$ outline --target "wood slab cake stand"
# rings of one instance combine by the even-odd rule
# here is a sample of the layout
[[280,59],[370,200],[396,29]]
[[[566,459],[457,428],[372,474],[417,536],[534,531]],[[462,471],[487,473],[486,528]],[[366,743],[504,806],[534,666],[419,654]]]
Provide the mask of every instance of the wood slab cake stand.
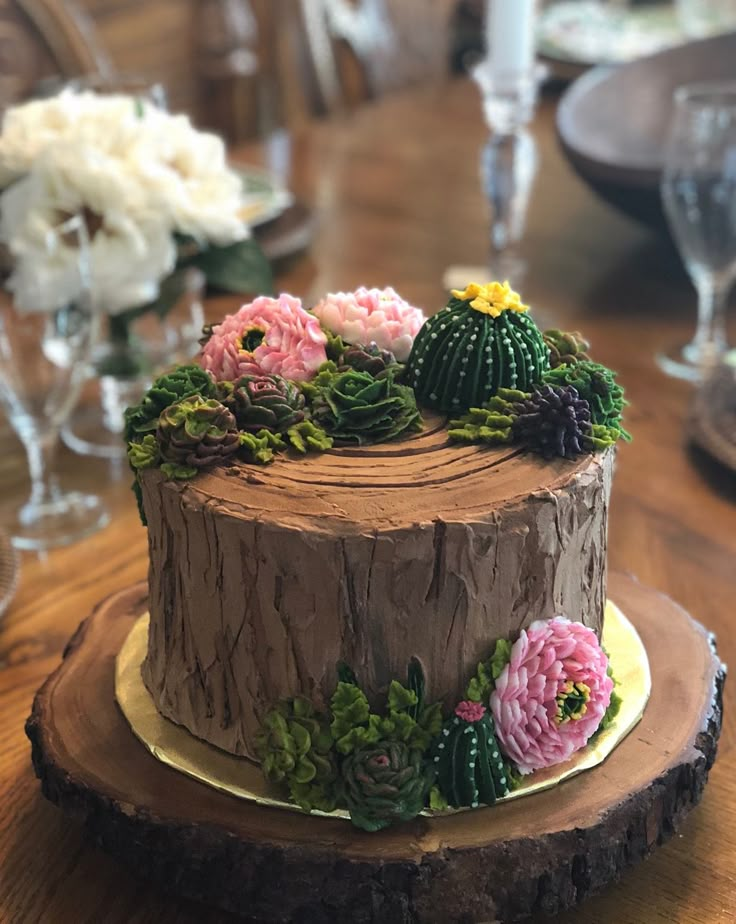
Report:
[[63,662],[38,693],[27,725],[35,768],[46,796],[70,816],[85,823],[98,843],[140,875],[158,882],[166,890],[232,911],[256,922],[487,922],[509,922],[568,908],[612,881],[674,832],[700,798],[716,752],[721,723],[721,696],[724,672],[708,633],[672,601],[620,574],[609,580],[609,594],[638,629],[649,655],[653,688],[642,721],[602,765],[547,791],[491,808],[443,817],[421,818],[377,834],[362,833],[343,819],[315,818],[287,810],[263,807],[217,792],[161,764],[133,736],[114,699],[114,660],[135,619],[147,609],[146,584],[138,584],[106,600],[80,627],[66,649]]

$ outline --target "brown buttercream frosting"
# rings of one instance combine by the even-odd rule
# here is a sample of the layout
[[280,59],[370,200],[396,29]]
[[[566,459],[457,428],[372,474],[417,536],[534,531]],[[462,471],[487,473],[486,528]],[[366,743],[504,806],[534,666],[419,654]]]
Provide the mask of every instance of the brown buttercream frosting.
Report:
[[432,418],[417,437],[397,443],[336,450],[299,459],[280,458],[266,468],[236,464],[202,474],[190,482],[166,481],[159,471],[144,472],[143,491],[149,528],[151,630],[143,677],[160,711],[198,736],[233,753],[253,757],[253,739],[264,707],[283,697],[304,694],[323,706],[336,683],[336,664],[342,660],[353,669],[370,698],[379,696],[392,678],[404,679],[409,658],[419,656],[426,674],[428,700],[442,699],[449,710],[462,696],[467,681],[498,637],[514,637],[534,620],[563,614],[601,631],[606,592],[606,526],[614,451],[549,462],[519,449],[448,445],[442,420]]

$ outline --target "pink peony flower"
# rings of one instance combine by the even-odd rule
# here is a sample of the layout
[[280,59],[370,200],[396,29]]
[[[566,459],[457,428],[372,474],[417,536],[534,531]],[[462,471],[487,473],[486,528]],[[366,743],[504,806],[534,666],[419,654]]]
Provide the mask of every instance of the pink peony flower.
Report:
[[482,718],[486,711],[485,707],[480,703],[469,701],[462,701],[455,707],[455,713],[460,719],[469,723],[474,723],[478,721]]
[[608,661],[594,632],[580,623],[557,617],[548,621],[537,621],[524,631],[513,645],[510,660],[498,678],[490,702],[498,738],[508,757],[515,762],[522,774],[563,762],[583,746],[597,729],[610,701],[614,681],[607,675]]
[[234,315],[229,315],[219,324],[214,326],[211,337],[203,347],[199,360],[200,365],[218,381],[233,381],[246,374],[276,374],[293,381],[308,381],[327,359],[325,347],[327,339],[316,318],[305,310],[298,299],[282,293],[277,299],[262,296],[243,306]]
[[361,287],[351,293],[340,292],[329,294],[314,307],[313,312],[332,333],[341,336],[347,343],[367,345],[374,342],[382,349],[391,351],[401,363],[407,360],[415,337],[425,320],[422,311],[403,300],[392,287],[382,289]]

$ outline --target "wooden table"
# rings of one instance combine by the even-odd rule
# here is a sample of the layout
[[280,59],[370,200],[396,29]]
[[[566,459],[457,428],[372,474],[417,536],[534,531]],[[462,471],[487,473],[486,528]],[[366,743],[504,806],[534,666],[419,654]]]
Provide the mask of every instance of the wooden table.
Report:
[[[627,422],[636,440],[620,452],[610,527],[610,564],[671,595],[717,633],[722,659],[736,661],[736,507],[736,480],[687,448],[684,424],[690,388],[663,377],[652,359],[657,347],[691,334],[694,294],[669,247],[596,201],[560,158],[554,137],[554,100],[544,100],[535,126],[542,164],[530,216],[525,252],[532,265],[522,293],[546,320],[583,330],[594,342],[595,357],[619,370],[631,401]],[[448,264],[484,262],[488,227],[477,175],[478,152],[485,135],[477,94],[471,85],[460,81],[446,87],[408,92],[364,109],[345,120],[313,125],[293,140],[293,188],[317,207],[320,222],[311,253],[282,268],[278,286],[310,300],[329,289],[392,283],[408,298],[434,311],[443,305],[442,274]],[[190,924],[225,920],[222,915],[167,898],[131,877],[43,799],[32,771],[23,725],[35,690],[57,663],[68,636],[100,598],[146,576],[145,531],[139,526],[126,472],[65,453],[62,465],[70,481],[104,493],[114,514],[113,524],[90,539],[41,559],[25,556],[19,593],[0,628],[0,920],[9,922]],[[690,817],[680,834],[608,892],[563,917],[567,924],[652,924],[657,921],[709,924],[734,920],[736,849],[736,774],[734,691],[730,687],[720,754],[701,805]],[[3,503],[14,502],[26,489],[25,462],[17,442],[5,434],[0,471]]]

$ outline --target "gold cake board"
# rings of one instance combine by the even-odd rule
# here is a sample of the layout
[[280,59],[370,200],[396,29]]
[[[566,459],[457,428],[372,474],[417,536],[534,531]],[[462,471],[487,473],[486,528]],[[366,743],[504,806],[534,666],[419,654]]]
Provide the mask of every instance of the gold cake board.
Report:
[[[154,757],[170,767],[222,792],[266,806],[298,811],[299,807],[285,800],[280,790],[263,777],[258,764],[226,752],[197,738],[186,729],[160,715],[142,679],[141,667],[147,651],[149,616],[146,612],[135,622],[116,659],[115,689],[117,701],[133,732]],[[521,785],[498,802],[508,801],[546,790],[571,777],[599,765],[640,721],[651,691],[651,676],[646,651],[635,628],[615,604],[607,601],[602,643],[607,652],[618,684],[617,691],[622,698],[621,709],[612,724],[566,762],[524,777]],[[458,813],[469,809],[449,809],[438,812],[427,809],[422,814],[432,816]],[[350,818],[347,811],[339,809],[327,815],[320,812],[310,813],[316,816]]]
[[566,909],[613,881],[671,835],[701,797],[716,752],[721,723],[721,692],[725,673],[708,633],[670,600],[621,574],[609,578],[609,593],[636,630],[648,655],[652,690],[641,720],[599,765],[527,798],[513,798],[488,808],[423,817],[368,835],[340,818],[319,817],[262,804],[215,789],[155,759],[134,735],[115,698],[115,663],[134,625],[147,610],[147,586],[139,583],[103,601],[83,623],[66,648],[63,661],[37,693],[27,727],[35,770],[41,781],[43,794],[74,820],[85,824],[95,842],[136,873],[175,895],[233,911],[258,924],[369,922],[412,924],[513,922]]

